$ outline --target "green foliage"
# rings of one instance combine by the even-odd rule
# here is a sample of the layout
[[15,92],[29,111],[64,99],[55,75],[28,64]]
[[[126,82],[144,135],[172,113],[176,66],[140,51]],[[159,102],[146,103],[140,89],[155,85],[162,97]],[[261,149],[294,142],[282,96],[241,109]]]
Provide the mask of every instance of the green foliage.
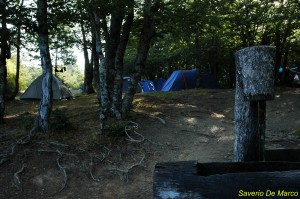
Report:
[[[24,91],[32,82],[35,79],[40,75],[42,74],[42,70],[41,67],[31,66],[25,66],[21,64],[20,71],[20,76],[19,85],[20,91]],[[14,89],[15,85],[16,64],[16,57],[14,54],[11,59],[7,60],[7,74],[8,90],[11,91]]]
[[64,71],[66,72],[61,73],[57,73],[57,76],[62,79],[64,84],[66,84],[69,88],[74,89],[84,88],[83,87],[84,77],[83,73],[76,64],[71,69]]
[[[168,66],[173,70],[194,68],[196,56],[200,62],[200,68],[210,72],[226,87],[232,85],[235,69],[234,52],[245,47],[255,45],[268,45],[275,46],[277,50],[276,64],[283,64],[290,65],[296,63],[300,64],[299,57],[299,39],[300,25],[299,21],[300,11],[299,2],[295,1],[283,1],[279,0],[271,1],[247,0],[221,0],[217,1],[201,0],[167,0],[160,4],[159,13],[155,16],[156,24],[156,36],[153,40],[145,68],[142,75],[145,78],[150,79],[154,77],[168,77],[166,67]],[[137,30],[140,24],[135,24],[126,53],[125,61],[126,65],[126,74],[130,73],[135,60],[136,51],[135,47],[138,42],[139,34]],[[197,36],[199,40],[200,51],[196,52],[195,39]],[[284,54],[288,54],[288,58],[284,60]],[[136,22],[140,22],[138,17]]]
[[[57,76],[60,77],[67,86],[72,89],[78,89],[83,87],[83,80],[84,76],[82,71],[81,71],[77,65],[74,65],[71,69],[66,71],[62,73],[58,73]],[[28,87],[32,82],[34,80],[43,73],[41,67],[37,66],[27,66],[21,65],[20,70],[20,78],[19,82],[20,86],[20,90],[21,92],[27,89]],[[14,89],[15,85],[16,63],[16,57],[14,54],[11,59],[7,60],[7,74],[8,90],[11,91]]]
[[[173,70],[194,68],[196,56],[200,63],[200,69],[205,69],[214,74],[225,87],[235,72],[234,51],[252,45],[271,45],[276,47],[277,51],[276,65],[292,65],[300,63],[299,57],[300,13],[299,1],[289,1],[275,0],[271,1],[251,0],[220,0],[216,1],[204,0],[154,0],[153,9],[159,10],[155,15],[156,33],[148,57],[146,66],[142,71],[143,78],[152,79],[158,77],[169,77],[167,67]],[[50,0],[49,5],[49,19],[50,47],[52,54],[52,63],[56,66],[56,56],[58,65],[66,65],[75,63],[71,51],[72,47],[82,45],[79,27],[80,22],[84,22],[89,44],[91,39],[89,17],[86,11],[86,1],[68,1],[64,0],[58,1]],[[10,33],[11,42],[15,47],[16,27],[22,25],[22,41],[24,47],[37,49],[36,40],[36,22],[35,15],[36,3],[32,3],[21,5],[19,1],[13,0],[8,3],[11,24]],[[125,75],[132,74],[136,57],[142,23],[142,15],[143,1],[135,1],[135,18],[125,56]],[[76,89],[82,87],[83,77],[82,72],[75,68],[59,75],[69,87]],[[24,90],[40,72],[39,68],[21,66],[20,85],[20,90]],[[93,5],[99,9],[100,17],[109,16],[116,8],[116,4],[120,1],[95,0]],[[8,88],[12,89],[14,85],[14,60],[8,63]],[[200,51],[196,53],[195,46],[195,37],[199,37]]]

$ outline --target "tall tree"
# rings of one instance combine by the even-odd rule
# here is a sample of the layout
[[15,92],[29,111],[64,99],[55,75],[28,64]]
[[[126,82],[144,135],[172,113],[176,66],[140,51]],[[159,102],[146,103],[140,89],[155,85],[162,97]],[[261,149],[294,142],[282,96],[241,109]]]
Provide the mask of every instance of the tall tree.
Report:
[[89,58],[88,49],[88,42],[86,38],[86,32],[84,27],[84,23],[82,20],[80,23],[82,35],[82,42],[84,57],[85,62],[84,63],[84,92],[86,92],[88,94],[94,93],[93,84],[92,86],[93,80],[93,69],[92,60],[93,62],[92,58],[90,62]]
[[129,38],[134,16],[134,0],[130,0],[129,3],[124,25],[123,24],[122,31],[120,41],[116,52],[115,71],[115,77],[113,95],[113,101],[111,110],[113,114],[114,115],[118,118],[121,118],[122,112],[122,91],[123,79],[124,61],[124,57]]
[[107,78],[107,65],[106,58],[104,55],[101,41],[100,28],[100,20],[101,18],[99,13],[94,9],[93,10],[93,5],[96,3],[92,0],[91,1],[89,5],[88,3],[88,11],[91,18],[91,20],[95,35],[96,50],[99,60],[100,64],[99,69],[99,83],[100,103],[101,107],[100,114],[100,128],[104,130],[105,124],[105,122],[107,119],[109,111],[108,105],[109,103],[108,99]]
[[152,0],[145,0],[144,6],[144,10],[143,17],[144,15],[143,24],[142,31],[141,31],[139,43],[138,48],[137,55],[135,63],[134,73],[131,79],[132,80],[127,92],[126,93],[123,102],[122,110],[122,114],[124,115],[128,114],[132,107],[133,98],[135,94],[137,85],[138,83],[141,79],[141,72],[145,67],[149,49],[150,49],[150,44],[155,32],[155,24],[154,17],[153,15],[156,8],[153,5]]
[[37,117],[36,120],[37,120],[36,125],[40,128],[45,132],[49,132],[50,128],[49,121],[52,108],[52,100],[53,96],[52,89],[52,65],[50,56],[49,45],[48,29],[47,14],[47,0],[38,0],[37,3],[38,10],[37,11],[38,28],[39,42],[39,46],[41,59],[41,63],[43,71],[42,90],[42,96]]
[[8,44],[8,38],[9,36],[7,28],[7,3],[9,3],[5,0],[1,0],[3,1],[0,1],[1,21],[1,42],[0,67],[0,123],[3,123],[4,121],[5,102],[6,92],[7,76],[6,59],[11,57],[10,56],[10,50]]
[[[105,128],[105,122],[109,116],[120,118],[125,115],[131,110],[133,97],[135,93],[135,89],[140,78],[141,70],[145,66],[151,40],[154,35],[154,22],[152,0],[146,0],[144,4],[144,17],[136,61],[135,70],[132,79],[132,84],[130,92],[128,92],[122,101],[122,85],[124,58],[125,52],[129,38],[134,14],[134,1],[115,0],[108,3],[109,7],[101,6],[102,10],[99,9],[96,3],[102,3],[93,1],[89,5],[89,11],[94,30],[97,54],[100,60],[99,75],[100,73],[100,102],[101,106],[100,117],[101,128]],[[102,48],[100,29],[101,28],[105,42],[104,48]],[[108,14],[110,17],[110,25],[108,28],[106,20]],[[104,8],[114,8],[108,12]],[[105,56],[102,50],[105,49]]]
[[[21,15],[19,15],[17,25],[16,23],[17,29],[16,35],[17,33],[16,44],[15,42],[17,56],[16,63],[16,68],[15,83],[15,87],[13,92],[10,97],[10,101],[11,100],[15,99],[16,96],[19,92],[19,88],[20,70],[20,66],[21,60],[20,60],[21,42],[21,29],[22,25],[21,20]],[[22,0],[18,2],[18,11],[21,12],[22,12],[24,1],[25,0]]]

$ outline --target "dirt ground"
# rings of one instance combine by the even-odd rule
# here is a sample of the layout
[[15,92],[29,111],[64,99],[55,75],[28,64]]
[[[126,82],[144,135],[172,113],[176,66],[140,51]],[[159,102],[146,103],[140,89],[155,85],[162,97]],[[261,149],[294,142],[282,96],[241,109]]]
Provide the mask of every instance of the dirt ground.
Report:
[[[51,135],[38,134],[34,136],[30,143],[16,147],[12,156],[0,165],[0,198],[57,198],[61,199],[74,198],[116,198],[125,199],[152,198],[152,179],[154,167],[157,162],[195,160],[199,162],[225,162],[232,161],[234,136],[234,90],[205,90],[198,89],[176,92],[140,94],[136,96],[134,110],[128,120],[135,122],[130,124],[127,120],[112,127],[115,136],[104,134],[99,131],[98,116],[98,107],[96,97],[83,95],[74,100],[54,103],[54,108],[64,112],[61,117],[56,116],[55,129]],[[267,117],[266,148],[300,148],[300,89],[280,88],[276,90],[276,100],[267,102]],[[21,137],[28,133],[38,105],[36,101],[16,101],[7,104],[6,124],[0,127],[0,153],[11,153],[7,149]],[[126,127],[128,134],[137,142],[128,140],[123,131]],[[132,128],[135,124],[139,124],[138,129]],[[140,134],[134,134],[134,130]],[[58,126],[62,124],[66,126]]]

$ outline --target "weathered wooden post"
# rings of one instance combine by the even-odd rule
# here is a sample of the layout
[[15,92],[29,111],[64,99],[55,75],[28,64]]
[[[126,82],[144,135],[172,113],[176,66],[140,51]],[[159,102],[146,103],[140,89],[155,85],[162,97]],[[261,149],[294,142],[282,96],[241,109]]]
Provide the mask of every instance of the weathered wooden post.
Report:
[[234,157],[234,161],[238,162],[251,161],[262,161],[263,159],[265,132],[266,108],[266,100],[270,100],[274,99],[274,74],[275,48],[268,46],[255,46],[251,47],[248,47],[238,51],[235,55],[236,63],[236,84],[235,107],[235,134]]

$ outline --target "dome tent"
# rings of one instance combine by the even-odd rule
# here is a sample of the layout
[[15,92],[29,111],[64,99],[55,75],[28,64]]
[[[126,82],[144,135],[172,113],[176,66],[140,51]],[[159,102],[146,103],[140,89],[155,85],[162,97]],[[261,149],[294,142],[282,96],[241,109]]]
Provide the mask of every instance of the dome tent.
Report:
[[185,89],[189,89],[196,88],[197,72],[196,68],[191,70],[178,70],[173,72],[169,78],[165,83],[161,91],[177,91]]
[[[197,69],[193,69],[191,70],[178,70],[173,72],[169,78],[165,83],[162,89],[162,91],[177,91],[185,89],[189,89],[196,88],[197,76]],[[220,87],[219,83],[217,81],[212,74],[211,74],[206,71],[201,71],[201,87],[209,89],[219,89]]]
[[[73,95],[66,85],[64,85],[60,79],[54,75],[53,74],[52,82],[53,100],[72,99],[73,97]],[[21,100],[34,99],[41,99],[42,93],[42,83],[43,75],[41,75],[34,80],[26,90],[20,97]]]

